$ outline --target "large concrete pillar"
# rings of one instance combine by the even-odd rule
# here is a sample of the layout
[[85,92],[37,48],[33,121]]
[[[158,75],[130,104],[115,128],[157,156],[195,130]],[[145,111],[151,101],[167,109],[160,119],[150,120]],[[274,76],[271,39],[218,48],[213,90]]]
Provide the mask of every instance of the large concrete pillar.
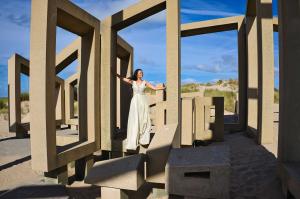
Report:
[[56,1],[48,0],[33,0],[31,10],[31,16],[30,61],[30,114],[34,116],[39,116],[32,119],[30,124],[31,132],[31,149],[37,149],[35,150],[31,150],[32,164],[32,168],[35,170],[45,170],[45,168],[53,168],[56,163],[56,138],[55,131],[56,133],[55,116],[55,65],[56,33],[56,28],[57,16],[52,14],[56,12]]
[[20,97],[21,91],[21,86],[20,79],[21,69],[15,54],[8,60],[8,77],[9,107],[9,131],[12,132],[16,132],[16,136],[18,137],[22,137],[22,132],[20,132],[18,127],[21,123],[21,101]]
[[247,55],[246,30],[245,21],[244,19],[239,22],[238,27],[238,81],[239,85],[238,98],[238,105],[239,123],[240,125],[239,130],[245,130],[246,128],[246,122],[247,114],[246,116],[247,110]]
[[279,90],[280,88],[279,115],[279,136],[278,155],[280,166],[280,176],[282,180],[282,187],[286,198],[300,198],[300,152],[300,124],[299,120],[300,106],[300,69],[299,65],[300,61],[300,3],[296,0],[278,0],[279,10],[278,14],[279,18],[279,61],[280,65],[279,69],[280,83]]
[[[129,112],[130,104],[132,96],[131,90],[131,86],[122,82],[120,86],[120,128],[124,130],[128,129],[127,128],[127,125]],[[124,77],[126,76],[127,77],[131,76],[133,69],[133,55],[130,55],[126,58],[121,59],[120,66],[121,66],[120,71],[121,76]]]
[[259,76],[258,81],[258,129],[259,143],[265,146],[274,142],[273,121],[273,115],[274,93],[274,54],[273,25],[272,4],[272,0],[257,0],[257,22],[258,56],[258,72]]
[[279,123],[279,143],[278,158],[283,162],[300,162],[300,124],[299,120],[300,106],[300,69],[299,65],[300,61],[300,5],[298,0],[289,1],[279,0],[279,52],[280,66],[279,70],[280,78],[280,88]]
[[176,137],[178,138],[177,143],[180,144],[180,140],[181,118],[180,119],[181,111],[181,96],[180,92],[181,80],[181,61],[180,56],[181,50],[180,52],[181,44],[181,29],[180,24],[181,26],[180,11],[180,0],[166,0],[166,10],[167,14],[166,21],[167,45],[166,43],[167,52],[166,56],[167,56],[166,62],[167,72],[167,124],[176,123],[178,124],[178,131],[179,135]]
[[117,31],[111,28],[112,20],[111,16],[101,23],[101,29],[102,33],[101,38],[101,51],[102,49],[101,58],[101,149],[110,151],[112,147],[111,140],[112,134],[115,130],[116,124],[116,77],[111,75],[116,73],[116,64],[117,59],[116,55],[117,39]]
[[250,16],[246,18],[246,26],[248,57],[248,73],[247,77],[248,81],[247,100],[248,104],[247,119],[247,131],[253,133],[257,134],[258,123],[257,125],[258,115],[258,54],[257,49],[258,51],[257,44],[257,21],[255,16]]

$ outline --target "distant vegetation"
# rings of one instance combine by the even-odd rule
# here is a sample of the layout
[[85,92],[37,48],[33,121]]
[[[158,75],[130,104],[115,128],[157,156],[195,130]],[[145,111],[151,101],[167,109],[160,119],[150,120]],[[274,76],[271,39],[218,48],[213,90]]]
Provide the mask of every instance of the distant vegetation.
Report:
[[6,98],[0,98],[0,113],[7,113],[8,111],[8,99]]
[[195,92],[199,91],[199,84],[193,83],[188,83],[190,84],[185,84],[181,86],[181,93],[184,93]]
[[236,93],[231,91],[222,91],[214,89],[206,89],[204,93],[204,96],[207,97],[224,97],[224,109],[227,111],[231,112],[235,112],[235,105],[236,97]]
[[21,93],[21,97],[20,95],[21,101],[29,101],[29,93],[27,92]]
[[274,102],[275,104],[279,104],[279,91],[276,87],[274,90]]

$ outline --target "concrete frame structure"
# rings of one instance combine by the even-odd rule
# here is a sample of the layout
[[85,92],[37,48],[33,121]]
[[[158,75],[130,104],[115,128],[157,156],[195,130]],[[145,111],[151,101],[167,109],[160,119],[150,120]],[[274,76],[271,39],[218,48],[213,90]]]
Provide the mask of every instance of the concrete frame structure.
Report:
[[65,124],[65,93],[64,88],[65,90],[65,84],[64,80],[56,76],[56,83],[55,87],[56,95],[56,109],[55,107],[56,113],[56,126],[59,126],[60,128],[60,125]]
[[[75,117],[74,112],[74,105],[73,107],[75,97],[74,92],[75,85],[78,85],[78,75],[77,73],[65,79],[65,93],[66,97],[65,104],[65,120],[67,125],[70,125],[76,129],[78,129],[78,118]],[[118,67],[118,73],[124,76],[130,76],[133,71],[133,63],[134,51],[132,46],[127,42],[119,36],[117,38],[117,55],[120,61]],[[120,128],[125,129],[127,126],[127,121],[131,96],[130,94],[130,88],[122,83],[122,85],[118,79],[117,94],[117,111],[118,121],[117,123]],[[81,40],[77,39],[62,51],[58,56],[57,61],[58,65],[56,67],[58,72],[59,72],[68,65],[78,58],[78,55],[80,55],[80,41]],[[67,58],[63,57],[67,55]]]
[[[222,97],[196,97],[195,100],[196,111],[195,112],[196,117],[195,132],[195,140],[208,141],[208,140],[219,141],[223,141],[224,139],[224,98]],[[211,115],[212,117],[211,110],[213,106],[214,108],[214,122],[211,121]]]
[[278,30],[278,19],[273,18],[272,9],[272,0],[248,0],[247,4],[246,19],[247,34],[248,56],[248,127],[248,131],[257,133],[259,143],[267,147],[274,142],[274,132],[269,129],[273,129],[273,119],[274,87],[274,47],[273,32]]
[[300,141],[299,137],[300,127],[299,119],[300,105],[299,107],[300,97],[299,93],[300,79],[299,77],[300,73],[299,63],[300,59],[299,53],[300,47],[300,40],[299,36],[300,32],[300,8],[299,1],[290,1],[278,0],[279,36],[279,76],[280,80],[279,85],[280,92],[279,113],[279,142],[278,147],[279,171],[282,182],[282,187],[286,198],[300,198],[300,152]]
[[[73,126],[77,126],[76,129],[78,128],[78,118],[75,118],[74,109],[74,105],[75,95],[74,97],[75,89],[75,85],[79,86],[78,85],[78,73],[76,73],[65,80],[65,124]],[[78,100],[78,96],[77,95],[77,98]],[[78,94],[78,92],[76,93]]]
[[[233,131],[248,130],[257,130],[259,143],[266,146],[273,143],[273,118],[274,72],[273,31],[279,31],[280,43],[280,107],[279,136],[279,168],[285,194],[299,198],[300,174],[299,135],[300,125],[297,117],[290,117],[298,114],[300,97],[298,90],[300,69],[296,66],[300,61],[298,53],[300,46],[300,4],[296,1],[288,1],[279,0],[279,20],[272,17],[272,0],[249,0],[246,17],[239,16],[180,25],[180,0],[143,0],[138,3],[107,18],[100,27],[100,21],[67,0],[32,0],[31,37],[31,69],[30,85],[31,113],[37,118],[31,122],[31,148],[40,150],[32,150],[32,169],[48,172],[49,176],[53,175],[67,177],[67,164],[72,161],[82,161],[91,166],[92,159],[91,154],[100,148],[109,151],[113,150],[112,136],[117,125],[123,128],[126,120],[121,101],[124,89],[111,74],[111,70],[124,74],[132,73],[133,57],[133,48],[126,46],[127,51],[124,56],[119,54],[117,32],[133,24],[165,9],[167,10],[167,80],[168,84],[167,101],[161,104],[161,110],[166,111],[166,123],[177,128],[170,131],[169,138],[160,139],[157,135],[145,154],[149,157],[148,163],[148,174],[159,175],[157,179],[148,178],[147,182],[164,183],[164,171],[161,167],[165,161],[154,161],[162,157],[157,149],[164,149],[163,159],[168,157],[170,149],[174,146],[178,147],[180,142],[181,118],[180,69],[180,38],[196,35],[229,30],[238,30],[239,78],[239,123],[226,125],[225,129]],[[56,74],[76,59],[79,59],[80,69],[77,75],[80,102],[79,111],[79,143],[71,148],[64,151],[57,151],[55,134],[56,118],[60,115],[63,121],[63,104],[59,104],[57,98],[63,99],[63,81],[56,79]],[[15,65],[9,72],[10,107],[16,107],[10,113],[10,124],[15,123],[14,128],[18,129],[19,116],[15,113],[19,110],[20,73],[29,74],[29,68],[24,66],[29,66],[29,61],[15,55],[9,61],[9,65]],[[55,57],[56,26],[59,26],[80,36],[77,47],[67,52],[63,52],[61,60],[59,55]],[[102,51],[100,52],[100,28],[102,32]],[[60,82],[60,92],[55,91],[56,82]],[[156,162],[163,163],[157,172],[155,167]],[[161,140],[165,141],[166,149],[162,146]],[[121,58],[120,65],[117,64],[117,57]],[[101,74],[100,72],[100,53],[101,58]],[[160,131],[160,136],[167,136]],[[125,103],[130,102],[127,96]],[[208,115],[208,111],[203,111]]]
[[225,124],[225,130],[234,131],[241,131],[246,128],[247,100],[247,95],[246,91],[247,85],[247,60],[246,53],[247,51],[246,46],[245,23],[244,16],[233,16],[235,17],[230,17],[210,20],[190,23],[181,25],[181,37],[187,37],[217,32],[233,30],[237,30],[238,34],[238,71],[239,93],[239,122],[231,124]]
[[[132,97],[131,93],[131,89],[128,85],[123,83],[120,79],[117,79],[117,84],[116,88],[117,88],[116,98],[117,98],[116,102],[117,102],[116,106],[117,112],[116,125],[122,132],[126,130],[127,128],[127,124],[130,105],[131,97]],[[132,75],[133,73],[134,54],[134,50],[132,46],[121,37],[117,35],[117,59],[118,57],[117,64],[117,73],[124,77],[128,77]]]
[[[21,138],[26,136],[30,128],[30,122],[24,123],[21,122],[21,74],[24,74],[29,77],[30,75],[30,61],[18,54],[13,54],[8,62],[8,88],[9,94],[8,92],[9,100],[9,128],[10,132],[15,132],[17,137]],[[56,92],[56,125],[60,125],[64,123],[65,119],[64,93],[64,80],[56,76],[56,81],[55,79],[56,84],[55,88]]]
[[[101,92],[102,97],[101,102],[101,149],[103,150],[112,151],[112,138],[116,125],[116,96],[115,92],[116,88],[116,79],[111,75],[111,71],[115,72],[117,68],[116,57],[117,32],[133,24],[159,12],[166,9],[167,13],[166,21],[167,31],[167,84],[168,88],[167,93],[167,123],[176,123],[180,126],[181,121],[179,115],[181,114],[180,95],[180,33],[180,0],[155,0],[151,1],[143,0],[138,3],[123,10],[105,19],[101,24],[101,83],[102,87]],[[178,135],[178,143],[180,143],[180,136]]]
[[14,132],[16,133],[16,137],[21,138],[26,136],[29,129],[24,128],[21,121],[21,73],[25,74],[25,75],[29,76],[29,61],[25,58],[17,54],[13,54],[8,61],[8,87],[9,109],[9,130],[10,132]]
[[[67,163],[86,157],[90,155],[99,148],[100,134],[99,118],[100,106],[99,100],[100,72],[99,66],[100,42],[100,21],[72,3],[66,0],[55,1],[49,0],[33,0],[32,5],[30,59],[31,60],[30,97],[31,101],[35,103],[31,105],[31,114],[38,116],[36,119],[31,121],[31,149],[41,149],[31,151],[33,169],[47,172],[56,169],[61,169],[65,170]],[[78,58],[80,64],[79,93],[80,102],[79,107],[79,144],[61,152],[57,152],[56,146],[55,127],[55,113],[54,109],[55,103],[54,96],[55,80],[54,82],[56,60],[55,55],[56,25],[80,36],[81,36],[81,52]]]

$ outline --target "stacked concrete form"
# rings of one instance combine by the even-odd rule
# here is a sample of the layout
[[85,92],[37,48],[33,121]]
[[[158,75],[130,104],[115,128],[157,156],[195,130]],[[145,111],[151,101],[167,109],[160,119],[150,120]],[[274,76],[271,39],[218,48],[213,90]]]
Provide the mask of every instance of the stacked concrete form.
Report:
[[[300,152],[299,136],[300,126],[297,116],[300,111],[299,79],[300,71],[297,65],[300,61],[299,51],[300,45],[300,4],[296,1],[279,0],[278,18],[273,18],[272,7],[272,0],[248,0],[245,15],[181,24],[180,13],[180,0],[143,0],[101,21],[68,0],[32,0],[31,17],[30,61],[16,54],[8,60],[9,119],[10,131],[16,132],[16,137],[25,137],[28,131],[21,122],[20,96],[21,92],[20,79],[21,72],[30,78],[30,133],[32,166],[34,170],[45,172],[45,176],[57,178],[57,182],[64,184],[68,183],[67,165],[75,160],[77,175],[83,179],[89,172],[85,182],[102,187],[102,198],[120,198],[127,197],[127,190],[137,191],[146,182],[162,186],[166,185],[170,195],[211,197],[216,198],[229,198],[227,186],[223,190],[214,189],[224,183],[229,184],[228,162],[213,159],[215,152],[202,150],[199,154],[203,154],[204,159],[181,161],[197,150],[190,147],[194,140],[202,140],[223,141],[225,130],[230,132],[247,131],[256,134],[258,143],[267,148],[274,144],[273,120],[274,86],[274,49],[273,32],[279,32],[280,48],[280,85],[279,126],[279,171],[285,195],[300,198]],[[112,74],[118,73],[122,76],[131,76],[133,69],[134,48],[119,36],[117,32],[166,9],[166,69],[167,91],[158,91],[150,106],[154,113],[153,119],[156,130],[149,146],[139,149],[140,154],[103,161],[94,165],[93,153],[99,150],[104,154],[110,153],[110,157],[129,155],[124,153],[123,140],[115,140],[117,130],[126,134],[129,106],[131,97],[130,88]],[[181,95],[181,38],[231,30],[236,30],[238,40],[238,123],[224,124],[224,97],[207,98],[203,97],[203,93]],[[63,148],[57,147],[56,130],[63,123],[78,131],[78,141]],[[78,35],[77,39],[56,55],[56,26]],[[78,72],[64,81],[56,75],[77,59],[78,61]],[[188,178],[199,175],[204,181],[196,185]],[[177,186],[185,180],[192,185],[185,190]],[[78,116],[74,112],[74,102],[77,98],[78,104]],[[183,152],[182,146],[189,147],[190,152]],[[223,169],[220,173],[215,165],[221,164]],[[215,118],[213,125],[211,121],[212,114]],[[218,182],[218,176],[225,177]],[[189,170],[195,168],[196,174]],[[214,187],[207,187],[211,182]],[[191,161],[190,166],[184,163]],[[116,169],[109,171],[110,166]],[[215,172],[217,176],[209,176]],[[165,167],[169,159],[169,166]]]

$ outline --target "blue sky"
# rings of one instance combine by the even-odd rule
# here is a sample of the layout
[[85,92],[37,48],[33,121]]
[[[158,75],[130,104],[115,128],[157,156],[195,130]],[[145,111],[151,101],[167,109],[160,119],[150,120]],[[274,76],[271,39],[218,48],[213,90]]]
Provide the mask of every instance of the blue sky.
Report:
[[[221,79],[237,78],[237,31],[224,32],[191,37],[183,38],[181,51],[182,59],[182,83],[195,82],[209,82]],[[135,55],[134,64],[135,68],[142,68],[146,76],[143,78],[154,83],[165,82],[166,72],[166,50],[165,13],[164,11],[133,25],[119,32],[119,34],[131,44],[135,50]],[[17,53],[29,59],[30,29],[30,12],[31,0],[1,0],[0,9],[0,24],[2,28],[0,32],[0,96],[7,96],[7,60],[13,53]],[[246,4],[246,0],[181,0],[181,17],[182,23],[186,23],[204,20],[245,14]],[[71,1],[100,19],[110,15],[139,1],[140,0],[71,0]],[[77,36],[57,27],[57,34],[56,51],[58,52],[74,40]],[[275,86],[278,87],[278,34],[274,34],[275,64]],[[76,61],[58,75],[64,78],[68,77],[76,71]],[[28,91],[28,78],[22,75],[22,91]],[[277,4],[275,0],[273,7],[273,13],[277,16]]]

